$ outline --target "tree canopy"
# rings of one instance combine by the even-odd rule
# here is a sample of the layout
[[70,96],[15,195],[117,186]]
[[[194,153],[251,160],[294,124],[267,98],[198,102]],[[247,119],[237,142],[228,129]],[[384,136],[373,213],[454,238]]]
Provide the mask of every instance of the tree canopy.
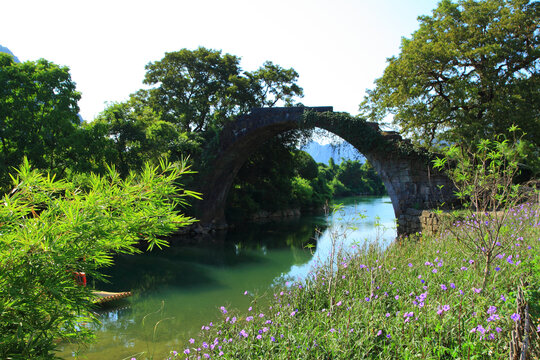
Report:
[[60,171],[65,168],[69,150],[71,146],[71,139],[80,123],[77,101],[81,98],[75,88],[75,84],[71,79],[68,68],[56,65],[43,59],[21,63],[16,63],[11,55],[0,53],[0,180],[6,182],[7,171],[19,165],[25,155],[38,168]]
[[299,74],[293,69],[285,69],[270,62],[265,62],[263,66],[253,72],[243,71],[240,66],[240,57],[228,54],[223,54],[219,51],[200,47],[195,50],[184,49],[174,52],[167,53],[163,59],[147,65],[144,83],[155,87],[149,90],[149,104],[161,115],[162,119],[179,125],[183,131],[203,131],[212,126],[219,126],[241,112],[248,112],[251,108],[261,106],[274,106],[280,101],[290,106],[295,96],[302,96],[302,90],[296,83]]
[[393,121],[403,132],[424,145],[432,145],[442,141],[471,143],[478,138],[488,138],[499,133],[505,133],[513,123],[528,133],[524,138],[540,146],[540,82],[539,37],[540,2],[525,0],[442,0],[431,16],[419,16],[420,27],[411,37],[402,39],[400,55],[388,58],[388,65],[382,77],[375,81],[376,87],[370,91],[360,107],[364,115],[380,122],[389,114],[393,115]]
[[99,149],[102,163],[114,163],[122,175],[139,168],[144,161],[156,162],[159,157],[164,157],[174,162],[189,156],[193,161],[194,169],[201,173],[215,154],[215,146],[218,142],[220,131],[227,122],[234,121],[238,114],[248,112],[254,107],[284,105],[292,105],[297,97],[302,97],[302,90],[297,84],[298,73],[293,69],[287,69],[268,61],[252,73],[241,69],[239,57],[216,50],[201,47],[194,50],[184,49],[166,54],[162,59],[148,64],[144,81],[150,88],[140,90],[130,96],[129,100],[121,103],[112,103],[101,113],[91,125],[88,133],[95,137],[103,136],[107,139]]

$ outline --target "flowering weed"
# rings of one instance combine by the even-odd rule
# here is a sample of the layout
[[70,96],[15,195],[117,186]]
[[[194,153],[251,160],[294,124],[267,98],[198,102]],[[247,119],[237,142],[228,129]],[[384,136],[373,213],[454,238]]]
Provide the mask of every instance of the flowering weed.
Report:
[[403,359],[412,358],[435,359],[467,358],[484,359],[499,359],[507,357],[511,331],[519,316],[515,311],[514,292],[520,279],[537,284],[540,277],[537,264],[540,241],[538,207],[524,205],[511,211],[505,226],[516,231],[507,233],[514,244],[493,260],[497,270],[480,289],[484,276],[481,255],[465,258],[459,248],[460,241],[449,233],[438,237],[421,236],[400,241],[383,248],[376,243],[367,243],[351,252],[342,249],[336,252],[337,263],[332,261],[313,270],[310,276],[300,283],[273,289],[264,306],[260,300],[253,302],[251,311],[221,310],[223,319],[209,331],[202,331],[198,339],[186,343],[183,349],[176,349],[177,353],[171,353],[171,358],[278,359]]

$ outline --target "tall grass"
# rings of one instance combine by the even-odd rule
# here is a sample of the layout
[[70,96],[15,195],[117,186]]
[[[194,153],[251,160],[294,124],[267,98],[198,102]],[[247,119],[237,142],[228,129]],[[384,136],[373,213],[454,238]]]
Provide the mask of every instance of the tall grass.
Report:
[[[505,223],[509,230],[506,234],[511,245],[493,260],[494,273],[481,288],[484,279],[481,255],[467,255],[453,231],[434,237],[420,235],[397,241],[384,248],[377,242],[366,243],[354,249],[337,249],[330,260],[314,269],[304,281],[272,290],[266,302],[255,301],[247,311],[230,311],[222,307],[222,318],[202,327],[200,335],[195,339],[190,339],[185,347],[171,352],[170,358],[204,359],[208,358],[241,359],[501,359],[508,357],[510,334],[517,319],[515,307],[515,292],[521,280],[528,285],[528,299],[538,303],[538,290],[540,283],[540,224],[538,207],[525,204],[511,211]],[[461,224],[463,231],[467,231],[466,225]],[[534,330],[539,330],[536,322]]]

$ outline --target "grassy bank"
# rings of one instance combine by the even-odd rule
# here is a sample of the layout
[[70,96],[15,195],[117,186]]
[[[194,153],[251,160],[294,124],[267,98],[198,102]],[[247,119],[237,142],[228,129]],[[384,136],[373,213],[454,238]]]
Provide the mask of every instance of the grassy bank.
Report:
[[[533,333],[538,331],[538,291],[540,284],[540,223],[538,207],[524,205],[512,211],[505,224],[506,234],[500,241],[500,250],[493,263],[490,277],[483,289],[484,258],[467,250],[459,240],[447,233],[434,237],[418,236],[396,242],[384,249],[375,241],[349,250],[339,249],[336,241],[333,266],[328,262],[313,271],[306,281],[278,289],[272,289],[262,307],[260,299],[254,299],[251,307],[244,311],[231,311],[222,307],[222,318],[202,327],[200,336],[187,342],[188,346],[171,352],[171,358],[281,359],[508,359],[511,332],[518,320],[515,301],[517,286],[524,281],[533,317]],[[466,223],[461,223],[462,231],[468,231]]]

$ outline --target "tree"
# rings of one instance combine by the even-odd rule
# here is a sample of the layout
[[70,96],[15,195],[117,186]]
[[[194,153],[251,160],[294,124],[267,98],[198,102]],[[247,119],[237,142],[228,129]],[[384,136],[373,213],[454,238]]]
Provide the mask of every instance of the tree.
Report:
[[367,193],[368,189],[364,189],[364,173],[362,169],[362,164],[357,160],[347,160],[343,159],[337,171],[336,178],[338,180],[346,187],[351,190],[351,194],[356,194]]
[[245,73],[251,80],[251,86],[253,89],[255,98],[253,102],[255,106],[273,107],[279,102],[283,102],[285,106],[290,106],[294,105],[294,96],[303,96],[303,90],[296,83],[299,74],[293,69],[284,69],[278,65],[276,65],[269,61],[266,61],[261,68],[252,73]]
[[240,113],[249,112],[251,108],[259,106],[274,106],[280,101],[290,105],[295,96],[302,96],[302,89],[296,85],[298,74],[292,69],[284,69],[268,61],[260,68],[252,73],[243,71],[240,66],[240,57],[228,54],[223,55],[220,51],[200,47],[195,50],[184,49],[166,54],[162,60],[148,64],[144,83],[155,87],[149,90],[149,105],[160,114],[163,120],[180,125],[182,131],[203,131],[213,126],[219,127]]
[[0,53],[0,179],[3,184],[7,184],[7,174],[11,167],[17,167],[25,155],[37,168],[61,171],[65,168],[71,145],[71,137],[75,132],[80,122],[77,103],[80,97],[71,78],[67,67],[61,67],[43,59],[34,62],[16,63],[10,55]]
[[477,139],[492,138],[495,134],[504,133],[512,124],[516,124],[527,133],[524,139],[534,143],[536,147],[540,146],[540,93],[539,89],[540,49],[539,38],[540,3],[528,0],[459,0],[455,3],[450,0],[442,0],[431,16],[420,16],[420,28],[408,39],[403,37],[399,56],[388,59],[388,65],[382,77],[375,81],[376,87],[370,91],[361,106],[364,115],[380,122],[388,114],[392,114],[394,124],[399,126],[403,132],[421,144],[432,145],[442,141],[474,143]]
[[137,169],[141,167],[143,162],[141,154],[141,149],[145,140],[145,125],[135,108],[128,102],[110,104],[96,119],[93,124],[94,128],[102,127],[103,136],[108,139],[113,151],[109,151],[110,158],[108,163],[116,165],[121,175],[125,176],[129,173],[130,169]]
[[138,252],[136,245],[141,241],[147,241],[149,250],[155,246],[162,247],[168,243],[161,238],[182,226],[190,225],[194,220],[178,213],[177,208],[185,203],[185,198],[198,195],[181,189],[178,185],[180,175],[190,172],[182,165],[177,167],[163,162],[157,168],[147,165],[136,175],[132,172],[124,181],[112,167],[105,176],[93,175],[79,178],[80,183],[57,181],[53,177],[31,168],[25,159],[14,179],[14,189],[2,198],[0,217],[2,236],[0,247],[0,359],[52,358],[58,340],[76,341],[84,345],[91,339],[93,333],[82,322],[97,321],[92,311],[92,289],[75,284],[73,272],[83,272],[95,279],[102,279],[100,268],[113,264],[112,254],[129,254]]
[[296,165],[296,171],[299,176],[307,180],[311,180],[315,179],[318,175],[318,166],[314,159],[312,158],[310,154],[302,150],[295,150],[293,153],[293,158]]

